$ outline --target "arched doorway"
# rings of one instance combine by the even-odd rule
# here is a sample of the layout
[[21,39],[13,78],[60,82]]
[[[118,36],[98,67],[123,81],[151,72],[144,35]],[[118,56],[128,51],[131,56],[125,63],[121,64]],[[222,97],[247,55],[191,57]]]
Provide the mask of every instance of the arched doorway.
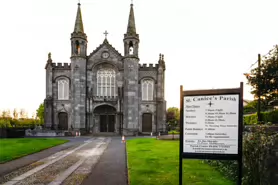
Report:
[[58,127],[59,130],[68,130],[68,114],[65,112],[61,112],[59,113],[58,114],[58,118],[59,122]]
[[142,116],[142,132],[152,132],[152,114],[150,113],[144,113]]
[[94,113],[95,115],[99,115],[100,120],[99,124],[99,131],[102,132],[114,132],[115,130],[115,121],[116,109],[114,107],[107,105],[103,105],[99,106],[94,109]]

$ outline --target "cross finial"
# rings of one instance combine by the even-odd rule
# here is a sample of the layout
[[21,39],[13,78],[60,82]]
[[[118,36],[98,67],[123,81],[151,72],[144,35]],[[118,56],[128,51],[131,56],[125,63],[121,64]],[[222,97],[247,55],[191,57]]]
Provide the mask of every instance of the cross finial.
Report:
[[105,37],[106,39],[108,34],[107,30],[106,29],[104,33]]
[[131,0],[131,4],[133,4],[133,0]]

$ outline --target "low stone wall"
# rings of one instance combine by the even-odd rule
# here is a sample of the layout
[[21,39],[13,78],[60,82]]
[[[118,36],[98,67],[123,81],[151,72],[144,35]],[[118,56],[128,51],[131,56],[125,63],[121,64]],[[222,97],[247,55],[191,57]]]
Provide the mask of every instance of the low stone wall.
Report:
[[179,140],[180,136],[179,138],[179,134],[175,134],[175,135],[170,134],[168,135],[162,135],[157,139],[162,140]]
[[25,131],[25,136],[28,137],[60,137],[65,136],[65,132],[64,131],[48,130],[39,130],[33,129],[35,130],[28,129],[26,130]]

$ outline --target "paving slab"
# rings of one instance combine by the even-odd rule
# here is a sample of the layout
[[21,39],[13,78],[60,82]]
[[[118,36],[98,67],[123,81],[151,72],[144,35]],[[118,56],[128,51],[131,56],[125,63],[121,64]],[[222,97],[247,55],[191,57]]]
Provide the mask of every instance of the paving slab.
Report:
[[83,181],[82,185],[128,185],[127,181],[126,151],[126,147],[125,143],[121,143],[121,137],[113,137],[112,140],[104,153],[100,158],[98,162],[92,170],[91,174]]

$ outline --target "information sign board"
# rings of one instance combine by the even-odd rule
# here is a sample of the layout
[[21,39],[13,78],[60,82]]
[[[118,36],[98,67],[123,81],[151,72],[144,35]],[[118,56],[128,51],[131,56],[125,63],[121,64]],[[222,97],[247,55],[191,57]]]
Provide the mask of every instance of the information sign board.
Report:
[[184,114],[183,125],[184,132],[183,147],[183,153],[199,153],[222,154],[238,154],[238,143],[239,113],[239,95],[230,94],[232,95],[228,95],[188,96],[184,96],[184,106],[183,110]]

